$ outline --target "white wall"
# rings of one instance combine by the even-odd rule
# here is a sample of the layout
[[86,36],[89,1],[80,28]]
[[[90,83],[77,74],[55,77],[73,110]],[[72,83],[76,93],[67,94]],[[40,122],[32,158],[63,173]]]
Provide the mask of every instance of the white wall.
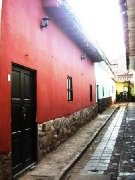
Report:
[[[100,99],[104,98],[109,97],[111,96],[113,101],[115,101],[116,97],[116,84],[114,80],[113,81],[114,76],[112,72],[104,61],[103,61],[99,63],[95,63],[95,68],[96,82],[96,86],[97,84],[99,88],[98,89],[98,98]],[[103,88],[104,90],[104,97],[103,94]]]

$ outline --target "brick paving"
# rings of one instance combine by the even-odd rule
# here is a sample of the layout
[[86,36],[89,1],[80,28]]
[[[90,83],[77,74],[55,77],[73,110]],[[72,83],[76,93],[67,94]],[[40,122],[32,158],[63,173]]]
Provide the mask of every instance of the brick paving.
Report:
[[[113,175],[117,175],[116,162],[116,160],[118,160],[118,154],[115,152],[117,159],[115,159],[114,160],[113,165],[110,165],[113,167],[113,171],[110,167],[110,172],[108,171],[108,167],[110,164],[110,159],[112,160],[111,158],[113,153],[114,145],[116,142],[116,140],[124,114],[125,110],[125,106],[122,107],[114,113],[110,120],[105,127],[101,132],[96,138],[94,142],[93,141],[92,146],[89,147],[87,151],[79,161],[67,175],[66,174],[65,180],[74,180],[76,176],[76,180],[82,179],[84,180],[89,178],[91,180],[92,177],[94,180],[99,179],[111,179],[115,180],[114,179],[116,176]],[[101,175],[102,173],[102,177],[97,175]],[[70,178],[68,177],[69,175],[70,177]],[[114,171],[115,169],[115,172],[113,172]]]
[[[118,120],[118,124],[116,123],[115,125],[116,129],[111,126],[113,125],[111,124],[107,131],[113,128],[113,129],[112,133],[111,131],[112,138],[115,142],[111,148],[110,153],[106,153],[103,158],[106,161],[102,161],[99,169],[98,165],[107,146],[107,143],[103,143],[106,145],[101,146],[100,151],[99,148],[98,150],[99,146],[98,144],[96,151],[91,154],[90,158],[86,164],[78,171],[71,171],[71,173],[69,173],[70,177],[67,175],[65,180],[98,180],[100,179],[105,180],[103,179],[112,180],[135,180],[135,103],[128,103],[128,104],[127,108],[125,103],[124,107],[125,105],[125,111],[124,108],[119,108],[124,110],[122,111],[124,112],[119,112],[118,115],[121,115],[117,118]],[[105,135],[102,140],[101,141],[100,146],[104,139],[108,138],[107,139],[109,140],[111,136],[109,138]],[[105,133],[106,134],[107,133],[109,136],[108,132]],[[111,154],[111,156],[108,155]]]
[[91,172],[95,172],[95,174],[104,174],[104,171],[106,171],[109,165],[111,157],[112,157],[112,153],[114,148],[114,146],[116,142],[116,137],[117,139],[119,129],[124,115],[125,107],[121,107],[119,110],[119,111],[116,116],[113,120],[101,141],[97,147],[95,151],[88,162],[84,168],[80,173],[81,174],[86,174],[91,171]]
[[[99,115],[83,127],[64,143],[61,145],[54,151],[50,153],[39,163],[36,166],[32,171],[29,171],[17,179],[22,180],[35,180],[33,179],[42,180],[53,180],[53,179],[57,180],[61,179],[65,172],[74,164],[87,148],[98,134],[99,132],[104,126],[117,108],[117,104],[115,104],[106,109],[103,113]],[[106,175],[105,179],[108,178]]]

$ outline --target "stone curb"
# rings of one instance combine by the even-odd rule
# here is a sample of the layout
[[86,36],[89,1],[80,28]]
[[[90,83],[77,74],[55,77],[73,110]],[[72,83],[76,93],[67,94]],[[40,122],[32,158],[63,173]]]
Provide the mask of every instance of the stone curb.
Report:
[[78,160],[84,153],[87,149],[97,136],[102,129],[106,124],[111,117],[118,107],[119,106],[116,106],[112,113],[110,115],[106,120],[101,126],[101,127],[97,129],[97,130],[94,134],[90,142],[87,143],[85,147],[81,150],[81,152],[74,157],[75,158],[71,160],[73,161],[65,167],[62,172],[58,174],[55,178],[55,180],[62,180],[62,179],[66,174],[74,165]]

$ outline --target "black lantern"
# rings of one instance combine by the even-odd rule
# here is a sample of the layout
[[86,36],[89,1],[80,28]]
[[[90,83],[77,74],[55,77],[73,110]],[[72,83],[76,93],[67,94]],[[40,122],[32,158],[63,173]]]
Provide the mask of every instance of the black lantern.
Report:
[[84,52],[81,57],[81,61],[82,60],[86,58],[86,54]]
[[46,27],[46,29],[49,24],[49,22],[50,18],[46,16],[47,17],[42,18],[40,26],[41,28]]

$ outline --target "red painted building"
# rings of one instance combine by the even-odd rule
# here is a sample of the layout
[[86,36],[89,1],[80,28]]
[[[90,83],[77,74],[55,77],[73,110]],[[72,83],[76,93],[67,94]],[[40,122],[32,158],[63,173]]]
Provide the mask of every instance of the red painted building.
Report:
[[[70,116],[73,113],[96,104],[96,88],[94,66],[94,62],[100,62],[102,58],[96,49],[87,39],[76,22],[66,6],[53,0],[16,0],[3,0],[1,7],[1,30],[0,34],[1,38],[0,45],[0,126],[0,154],[1,162],[5,160],[5,167],[11,167],[11,171],[7,172],[2,172],[2,177],[12,177],[11,173],[12,171],[14,176],[37,160],[36,154],[37,140],[37,126],[50,120],[58,118]],[[41,19],[46,16],[50,17],[49,26],[46,28],[40,28]],[[22,152],[26,150],[27,158],[27,162],[21,162],[21,157],[24,161],[25,156]],[[85,59],[80,59],[84,52],[86,55]],[[32,152],[33,144],[34,142],[35,152]],[[24,149],[20,149],[25,145]],[[12,157],[12,161],[11,163],[10,157]],[[31,159],[31,153],[33,157]]]

